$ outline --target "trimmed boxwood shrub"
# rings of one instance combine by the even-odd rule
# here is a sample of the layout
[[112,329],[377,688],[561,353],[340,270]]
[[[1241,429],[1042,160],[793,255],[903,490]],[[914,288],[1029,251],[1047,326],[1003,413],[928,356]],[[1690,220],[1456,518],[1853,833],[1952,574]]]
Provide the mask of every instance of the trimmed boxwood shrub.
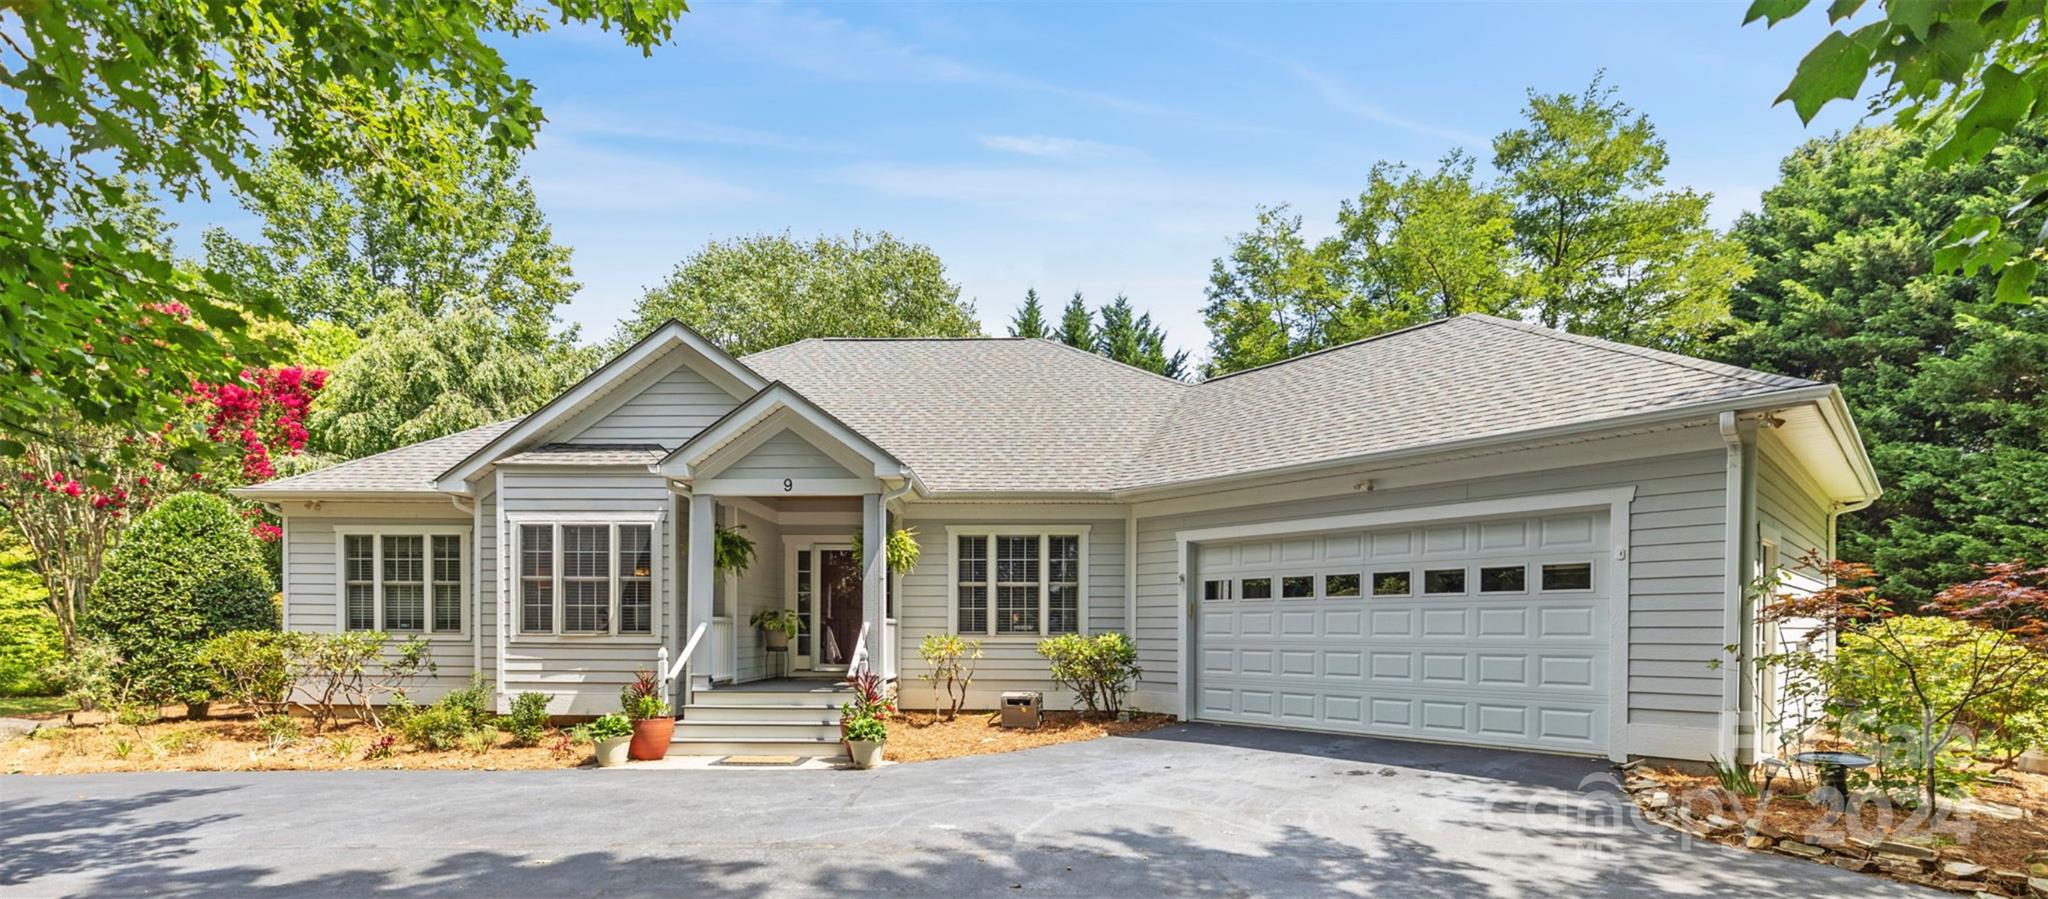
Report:
[[157,700],[202,701],[210,697],[209,678],[197,659],[200,648],[210,638],[238,630],[276,630],[279,625],[273,582],[256,540],[226,500],[210,494],[184,493],[163,500],[136,519],[109,556],[86,617],[86,628],[112,645],[123,659],[118,673],[136,696]]

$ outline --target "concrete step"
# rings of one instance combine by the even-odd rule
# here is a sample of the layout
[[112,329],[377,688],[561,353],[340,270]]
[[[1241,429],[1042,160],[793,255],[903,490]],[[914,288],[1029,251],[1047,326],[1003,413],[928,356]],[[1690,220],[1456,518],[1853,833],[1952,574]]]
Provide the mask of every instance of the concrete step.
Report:
[[826,708],[814,705],[731,705],[698,703],[684,708],[682,721],[689,723],[750,723],[837,724],[841,717],[837,707]]
[[695,692],[688,708],[705,707],[794,707],[836,709],[852,699],[851,692],[825,691],[712,690]]
[[752,755],[783,755],[824,758],[840,758],[845,756],[844,748],[835,735],[830,739],[758,739],[736,740],[716,738],[683,738],[679,731],[670,748],[670,754],[699,756]]
[[835,722],[826,723],[754,722],[728,722],[708,723],[691,720],[678,723],[674,739],[737,740],[766,740],[777,741],[794,739],[838,741],[841,727]]

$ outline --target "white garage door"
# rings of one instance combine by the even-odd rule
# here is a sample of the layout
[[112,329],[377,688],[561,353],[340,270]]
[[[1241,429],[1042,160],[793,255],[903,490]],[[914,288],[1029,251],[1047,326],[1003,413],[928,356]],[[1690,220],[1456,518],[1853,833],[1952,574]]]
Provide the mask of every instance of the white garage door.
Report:
[[1619,612],[1607,591],[1606,513],[1587,513],[1443,524],[1196,546],[1196,703],[1200,719],[1573,752],[1604,752],[1609,741],[1612,616]]

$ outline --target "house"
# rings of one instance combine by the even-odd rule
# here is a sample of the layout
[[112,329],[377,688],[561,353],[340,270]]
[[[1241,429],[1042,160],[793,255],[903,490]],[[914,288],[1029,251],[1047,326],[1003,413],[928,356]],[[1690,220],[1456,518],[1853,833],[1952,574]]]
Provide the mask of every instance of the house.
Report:
[[[1041,689],[1062,703],[1034,646],[1046,634],[1124,631],[1134,638],[1144,672],[1132,696],[1137,707],[1203,720],[1584,754],[1694,759],[1753,755],[1774,706],[1770,681],[1727,663],[1724,647],[1765,641],[1746,612],[1745,587],[1769,570],[1812,586],[1799,558],[1833,549],[1837,516],[1872,502],[1880,489],[1837,387],[1467,314],[1194,384],[1172,381],[1049,341],[1026,339],[812,339],[736,359],[679,323],[661,327],[532,414],[240,491],[283,515],[286,626],[302,630],[379,629],[429,638],[442,690],[481,672],[504,702],[518,691],[548,692],[559,715],[604,713],[636,670],[666,663],[683,716],[679,751],[724,752],[757,745],[821,749],[833,742],[830,692],[804,676],[840,677],[861,664],[898,681],[910,706],[925,702],[916,647],[929,633],[971,634],[985,646],[971,704],[991,708],[1002,690]],[[914,529],[922,556],[901,575],[855,553],[897,526]],[[788,608],[806,624],[784,653],[769,653],[751,615]],[[738,528],[758,549],[745,572],[715,570],[712,549],[719,528]]]

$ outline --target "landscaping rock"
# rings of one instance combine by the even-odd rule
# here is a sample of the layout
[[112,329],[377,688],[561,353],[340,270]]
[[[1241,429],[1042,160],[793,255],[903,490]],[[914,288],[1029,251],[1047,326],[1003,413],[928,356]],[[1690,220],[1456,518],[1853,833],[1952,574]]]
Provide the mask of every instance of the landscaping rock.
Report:
[[1708,815],[1704,820],[1709,828],[1716,831],[1728,831],[1736,829],[1737,825],[1734,821],[1718,815]]
[[44,722],[22,718],[13,718],[0,718],[0,741],[4,741],[29,736],[44,726]]
[[1671,807],[1672,800],[1669,794],[1663,791],[1654,791],[1648,793],[1642,800],[1645,806],[1652,810],[1659,810]]
[[1990,875],[1992,880],[2003,885],[2016,889],[2023,889],[2029,876],[2025,871],[2001,870],[1994,870]]
[[2031,749],[2018,757],[2017,766],[2022,771],[2040,774],[2048,774],[2048,752],[2041,749]]
[[1756,834],[1752,834],[1745,839],[1745,844],[1748,849],[1755,850],[1761,850],[1770,848],[1776,841],[1772,838]]
[[1867,859],[1855,858],[1837,858],[1833,860],[1833,864],[1842,869],[1856,873],[1867,873],[1876,867],[1875,863]]
[[1646,778],[1631,778],[1625,782],[1625,788],[1631,792],[1642,792],[1659,789],[1663,786],[1659,781]]
[[1950,861],[1942,863],[1941,868],[1942,873],[1951,878],[1963,880],[1976,879],[1985,874],[1989,869],[1985,866],[1963,861]]
[[1828,853],[1825,848],[1791,840],[1783,840],[1778,843],[1776,847],[1779,851],[1792,855],[1811,859],[1823,857]]
[[1937,858],[1937,853],[1931,848],[1911,843],[1892,841],[1882,841],[1872,847],[1876,852],[1906,857],[1911,859],[1930,860]]
[[2030,854],[2023,859],[2028,876],[2038,878],[2048,878],[2048,851],[2037,851]]
[[1878,852],[1875,857],[1877,862],[1893,873],[1900,875],[1918,875],[1930,869],[1933,863],[1931,859],[1919,858],[1883,852]]
[[2033,896],[2040,897],[2048,897],[2048,878],[2035,877],[2028,880],[2027,885],[2030,892]]
[[1957,814],[1969,817],[2010,821],[2024,820],[2027,816],[2026,810],[2018,807],[1974,799],[1964,799],[1942,804]]

